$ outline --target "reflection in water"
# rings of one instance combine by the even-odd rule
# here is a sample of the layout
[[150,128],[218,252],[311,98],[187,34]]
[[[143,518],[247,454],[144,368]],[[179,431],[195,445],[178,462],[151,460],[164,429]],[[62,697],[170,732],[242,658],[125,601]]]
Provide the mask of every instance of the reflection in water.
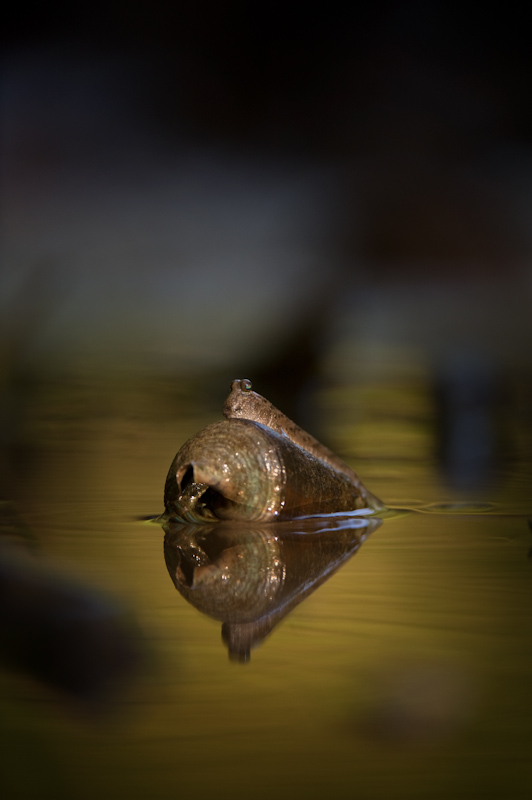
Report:
[[461,347],[459,352],[451,353],[440,367],[435,389],[436,433],[436,448],[439,461],[448,483],[456,488],[468,490],[488,486],[494,475],[500,448],[500,422],[503,390],[500,384],[495,366],[492,360],[473,352],[466,352]]
[[340,566],[355,553],[373,530],[382,523],[378,518],[360,516],[342,517],[330,516],[283,523],[256,525],[221,522],[210,525],[188,525],[166,521],[163,526],[165,530],[164,551],[167,568],[176,587],[183,597],[200,611],[222,622],[222,635],[232,660],[247,662],[250,657],[250,650],[258,645],[290,611],[324,582]]

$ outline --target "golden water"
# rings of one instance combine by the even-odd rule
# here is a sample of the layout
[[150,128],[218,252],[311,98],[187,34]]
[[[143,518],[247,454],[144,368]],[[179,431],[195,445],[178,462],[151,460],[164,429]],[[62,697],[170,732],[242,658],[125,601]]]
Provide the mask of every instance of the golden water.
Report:
[[151,798],[184,797],[319,798],[529,798],[532,794],[532,566],[528,517],[532,517],[527,429],[510,430],[511,455],[486,492],[459,496],[445,487],[434,462],[430,404],[423,385],[392,387],[372,398],[371,409],[385,396],[397,414],[373,419],[359,410],[371,387],[330,390],[322,395],[323,430],[376,494],[396,506],[423,506],[420,512],[390,514],[352,558],[280,623],[243,665],[229,660],[218,621],[202,615],[176,592],[163,561],[163,529],[141,518],[160,512],[166,470],[183,440],[217,417],[216,409],[170,389],[170,383],[153,381],[148,384],[50,384],[39,387],[30,403],[11,477],[10,498],[36,538],[41,561],[118,600],[134,617],[145,660],[132,678],[123,684],[107,708],[96,711],[44,686],[29,676],[5,669],[0,676],[1,796],[6,798]]

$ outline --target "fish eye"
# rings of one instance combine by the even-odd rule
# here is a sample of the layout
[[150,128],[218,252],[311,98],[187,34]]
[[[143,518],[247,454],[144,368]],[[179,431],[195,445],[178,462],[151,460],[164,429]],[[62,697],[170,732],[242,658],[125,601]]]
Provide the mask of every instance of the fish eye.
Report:
[[250,380],[246,379],[242,379],[240,382],[241,389],[243,392],[247,392],[252,391],[252,384]]

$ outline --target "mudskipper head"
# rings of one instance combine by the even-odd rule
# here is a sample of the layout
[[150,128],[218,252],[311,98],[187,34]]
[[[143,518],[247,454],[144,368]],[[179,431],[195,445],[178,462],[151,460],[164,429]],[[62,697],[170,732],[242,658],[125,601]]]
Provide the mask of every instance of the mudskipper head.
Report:
[[252,384],[249,379],[236,379],[231,384],[231,390],[223,406],[223,413],[226,418],[233,418],[238,417],[252,420],[256,418],[256,409],[263,398],[253,391]]

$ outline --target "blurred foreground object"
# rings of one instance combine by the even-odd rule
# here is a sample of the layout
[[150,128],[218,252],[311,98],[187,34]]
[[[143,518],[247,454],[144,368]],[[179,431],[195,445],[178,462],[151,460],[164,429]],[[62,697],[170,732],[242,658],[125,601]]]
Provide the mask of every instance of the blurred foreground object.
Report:
[[429,745],[456,733],[474,714],[478,701],[478,692],[466,667],[442,659],[432,661],[403,663],[399,661],[392,666],[382,668],[376,672],[374,679],[379,687],[377,702],[369,704],[365,732],[389,743],[408,745]]
[[113,694],[139,667],[142,655],[138,634],[127,614],[108,597],[67,577],[62,576],[38,562],[15,542],[17,535],[6,522],[8,515],[17,526],[16,515],[3,503],[2,531],[9,534],[0,538],[0,660],[11,669],[29,674],[46,684],[86,703],[99,703],[111,700]]
[[223,409],[227,419],[208,426],[183,445],[172,463],[166,481],[164,499],[166,512],[181,522],[209,522],[217,519],[258,521],[265,522],[311,515],[360,510],[378,510],[383,504],[367,491],[354,471],[326,447],[296,425],[264,398],[252,391],[251,381],[244,379],[234,381]]

